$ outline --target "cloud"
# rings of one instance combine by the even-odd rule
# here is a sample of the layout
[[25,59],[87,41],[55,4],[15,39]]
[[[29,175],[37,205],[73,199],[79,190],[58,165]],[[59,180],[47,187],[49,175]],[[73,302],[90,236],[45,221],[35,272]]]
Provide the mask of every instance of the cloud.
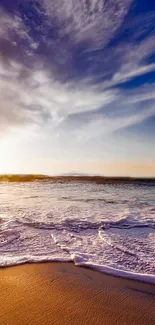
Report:
[[16,17],[9,16],[5,11],[0,8],[0,23],[1,27],[0,32],[0,39],[10,39],[10,35],[12,31],[18,32],[20,29],[20,22],[18,18]]
[[0,27],[1,25],[0,34],[0,39],[3,39],[8,40],[12,43],[12,39],[15,35],[20,37],[22,39],[27,40],[30,44],[32,40],[28,33],[28,30],[24,25],[19,15],[14,15],[12,16],[10,15],[0,8]]
[[155,71],[155,63],[152,63],[152,64],[140,66],[135,68],[134,70],[129,70],[129,66],[127,67],[126,67],[127,69],[123,66],[121,70],[115,74],[114,75],[112,79],[111,83],[109,83],[110,86],[115,85],[122,83],[126,83],[125,82],[139,76],[144,75],[149,72]]
[[[155,71],[155,63],[149,61],[150,56],[155,55],[155,36],[151,35],[136,43],[133,41],[127,42],[121,41],[113,47],[108,48],[105,50],[105,54],[101,61],[99,61],[100,69],[96,75],[93,76],[96,78],[96,82],[102,84],[104,88],[110,88],[114,86],[119,86],[119,84],[122,84],[137,77],[147,74],[147,73]],[[96,63],[98,62],[99,58],[96,57]]]
[[126,128],[132,125],[138,124],[142,122],[148,118],[153,115],[155,115],[155,108],[153,104],[153,107],[141,110],[138,112],[131,112],[131,115],[128,111],[128,115],[117,116],[117,115],[110,118],[111,117],[103,116],[101,115],[92,120],[81,128],[74,131],[77,136],[77,137],[80,141],[84,141],[86,142],[94,138],[101,138],[106,135],[113,133],[118,130]]
[[[139,95],[136,91],[128,92],[124,97],[124,92],[118,89],[104,90],[86,82],[81,84],[76,85],[70,82],[66,83],[61,83],[51,78],[47,71],[41,70],[31,70],[27,69],[21,64],[11,61],[8,67],[2,63],[0,65],[0,86],[1,92],[0,115],[0,125],[35,125],[39,127],[44,127],[53,130],[57,130],[61,132],[66,130],[75,136],[77,139],[86,141],[94,137],[101,137],[117,130],[140,122],[155,114],[155,108],[154,103],[149,107],[139,107],[141,102],[147,100],[154,100],[153,91],[153,86],[143,88],[143,92],[139,88]],[[25,78],[20,78],[21,74],[25,69]]]
[[132,0],[111,0],[107,1],[101,0],[78,0],[80,1],[72,0],[59,0],[55,1],[45,0],[41,0],[47,14],[50,19],[55,19],[58,21],[58,25],[60,36],[69,35],[75,43],[87,41],[92,50],[96,50],[106,45],[108,41],[112,38],[114,34],[121,24],[124,18],[127,13]]
[[[144,26],[135,26],[135,37],[128,42],[123,39],[115,42],[108,47],[108,43],[113,39],[117,32],[123,32],[123,21],[130,7],[131,0],[106,1],[98,0],[85,1],[87,0],[71,1],[59,0],[55,1],[41,0],[31,8],[40,20],[31,19],[31,10],[21,9],[16,10],[12,15],[0,9],[0,42],[5,41],[17,50],[15,56],[9,50],[5,56],[0,55],[0,93],[1,97],[0,108],[0,125],[15,126],[35,125],[39,128],[43,127],[50,132],[57,129],[60,135],[65,132],[74,136],[81,141],[103,136],[134,124],[140,123],[149,117],[155,114],[154,84],[126,91],[121,88],[121,84],[155,70],[155,64],[148,61],[149,56],[155,53],[155,35],[150,34],[137,42],[136,38],[144,32]],[[148,24],[149,14],[145,20],[145,24]],[[30,2],[24,1],[25,6]],[[25,54],[19,56],[20,51]],[[40,2],[40,7],[36,5]]]
[[30,56],[34,56],[33,55],[36,51],[38,49],[39,43],[35,41],[31,35],[31,31],[29,27],[25,25],[25,24],[20,14],[16,9],[14,13],[14,14],[9,13],[0,7],[0,49],[1,61],[3,60],[7,62],[7,64],[9,64],[9,60],[12,59],[16,60],[19,62],[23,62],[21,61],[25,60],[25,64],[29,62],[30,62]]
[[[35,123],[39,125],[43,124],[47,122],[54,126],[58,124],[68,116],[69,114],[74,113],[87,112],[96,110],[100,107],[112,101],[114,97],[115,92],[105,91],[104,93],[97,91],[91,86],[84,85],[73,88],[73,84],[67,83],[66,84],[57,82],[49,76],[46,71],[38,70],[31,70],[24,68],[24,66],[11,60],[9,66],[4,65],[1,61],[0,68],[0,86],[1,92],[0,115],[0,123],[13,124],[24,123]],[[26,77],[21,79],[20,76],[25,72]]]

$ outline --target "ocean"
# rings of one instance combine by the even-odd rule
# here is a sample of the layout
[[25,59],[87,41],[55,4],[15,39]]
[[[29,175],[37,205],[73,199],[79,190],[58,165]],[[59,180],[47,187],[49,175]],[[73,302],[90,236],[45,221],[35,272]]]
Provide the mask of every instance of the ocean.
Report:
[[30,182],[0,182],[0,267],[9,266],[28,262],[63,261],[72,261],[78,266],[84,266],[115,275],[155,283],[155,181],[146,182],[142,181],[136,182],[118,182],[118,181],[98,183],[85,180],[76,180],[70,181],[66,180],[41,180]]

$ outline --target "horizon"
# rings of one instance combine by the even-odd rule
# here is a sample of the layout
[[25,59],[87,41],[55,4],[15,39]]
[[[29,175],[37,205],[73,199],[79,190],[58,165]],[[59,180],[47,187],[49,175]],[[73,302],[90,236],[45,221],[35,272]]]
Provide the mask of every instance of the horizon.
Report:
[[82,180],[83,179],[104,179],[102,180],[107,179],[112,180],[116,179],[128,180],[155,180],[155,177],[142,177],[124,176],[114,176],[116,175],[109,176],[97,174],[89,174],[71,173],[50,175],[46,174],[29,174],[27,173],[23,174],[19,174],[13,173],[11,174],[0,174],[0,181],[4,179],[3,178],[10,180],[15,177],[20,178],[18,179],[22,181],[21,182],[28,178],[30,180],[31,178],[35,180],[54,179],[52,178],[61,179],[78,179]]
[[142,0],[94,0],[58,0],[57,2],[48,0],[38,0],[34,2],[27,0],[16,0],[12,3],[8,0],[1,0],[0,7],[0,86],[1,92],[0,115],[0,174],[29,174],[58,175],[73,173],[100,175],[106,177],[155,178],[155,32],[155,2]]

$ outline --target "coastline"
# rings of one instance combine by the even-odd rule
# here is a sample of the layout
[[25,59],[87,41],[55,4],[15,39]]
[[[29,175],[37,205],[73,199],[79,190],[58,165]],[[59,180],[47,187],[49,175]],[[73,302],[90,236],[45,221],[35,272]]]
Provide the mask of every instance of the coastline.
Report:
[[22,323],[23,325],[32,324],[46,325],[51,324],[66,324],[70,325],[77,324],[108,324],[131,325],[142,324],[153,325],[155,322],[155,285],[113,276],[102,273],[83,267],[77,267],[72,263],[49,262],[49,263],[29,264],[0,268],[0,281],[1,303],[0,316],[1,324],[13,325]]

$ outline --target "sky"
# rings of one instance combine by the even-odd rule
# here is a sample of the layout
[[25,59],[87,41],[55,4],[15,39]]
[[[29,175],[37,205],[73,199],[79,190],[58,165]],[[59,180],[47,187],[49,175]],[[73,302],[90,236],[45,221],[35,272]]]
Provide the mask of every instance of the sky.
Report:
[[155,177],[155,0],[135,0],[17,0],[0,0],[0,173],[34,173],[54,175],[58,174],[75,173],[112,176],[126,176]]

